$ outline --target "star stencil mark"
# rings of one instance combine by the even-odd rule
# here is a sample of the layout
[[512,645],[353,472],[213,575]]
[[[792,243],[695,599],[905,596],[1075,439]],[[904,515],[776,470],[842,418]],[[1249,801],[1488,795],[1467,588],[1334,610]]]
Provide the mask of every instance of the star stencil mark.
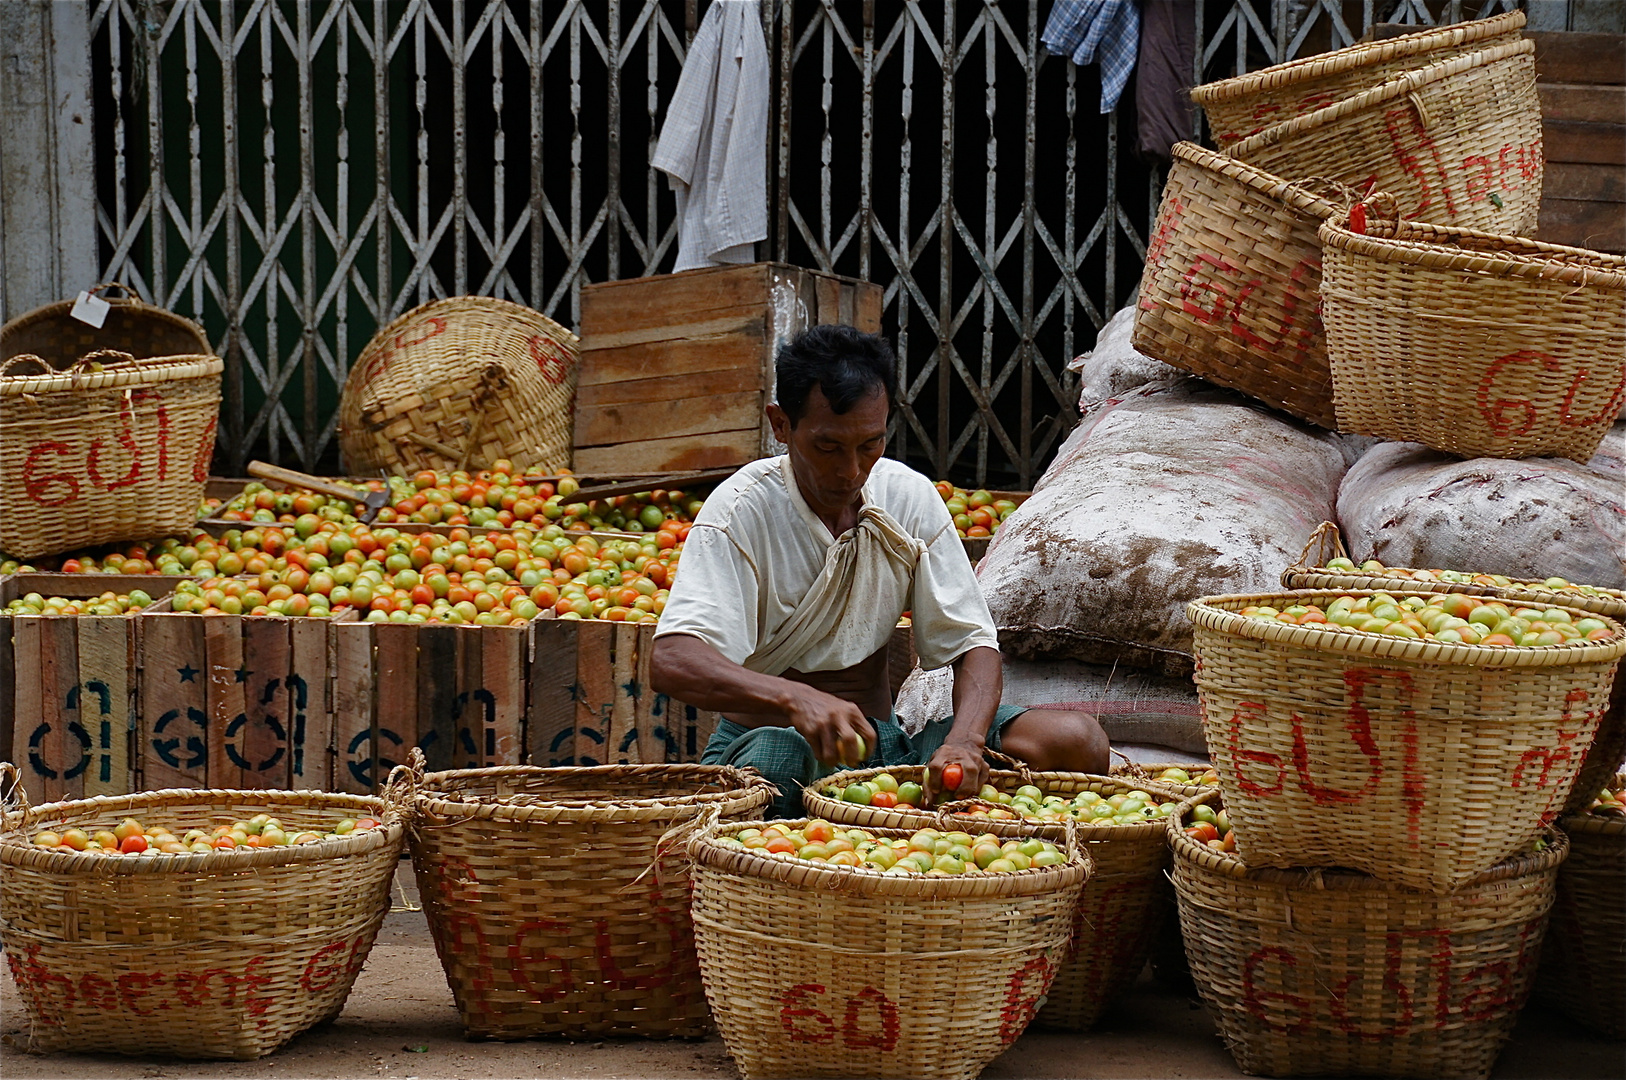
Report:
[[199,670],[188,665],[187,666],[177,669],[181,682],[195,682],[195,677]]
[[234,673],[236,682],[240,684],[245,683],[252,672],[249,668],[238,668]]

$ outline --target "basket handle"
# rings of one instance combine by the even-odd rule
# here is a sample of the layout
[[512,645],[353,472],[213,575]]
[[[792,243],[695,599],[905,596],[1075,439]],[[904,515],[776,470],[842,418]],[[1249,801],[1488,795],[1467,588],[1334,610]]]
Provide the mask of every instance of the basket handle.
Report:
[[[136,366],[140,363],[133,354],[114,349],[99,349],[86,354],[78,359],[69,370],[70,374],[81,375],[90,373],[90,365],[101,363],[104,368],[115,366]],[[105,358],[108,362],[102,363]]]
[[1151,775],[1137,762],[1121,751],[1109,747],[1110,753],[1122,759],[1122,765],[1120,771],[1122,775],[1126,775],[1137,781],[1144,782],[1153,782]]
[[110,303],[120,304],[141,303],[140,297],[132,288],[120,281],[115,280],[101,283],[87,290],[88,294],[95,295],[106,289],[117,288],[123,292],[124,296],[115,298],[103,297]]
[[42,358],[34,354],[23,353],[12,357],[0,364],[0,377],[11,375],[13,367],[21,364],[30,363],[37,364],[41,369],[40,374],[50,375],[55,373],[55,369]]
[[[1295,564],[1296,567],[1325,566],[1331,558],[1349,558],[1348,553],[1336,523],[1329,521],[1323,521],[1312,532],[1306,542]],[[1313,548],[1316,552],[1316,563],[1309,562]]]
[[471,405],[475,417],[456,460],[455,471],[466,469],[470,457],[477,448],[485,426],[486,406],[491,396],[507,385],[507,370],[499,363],[494,362],[487,365],[481,375],[481,385]]
[[381,794],[386,804],[386,813],[392,812],[398,816],[403,816],[415,797],[423,787],[425,759],[420,748],[413,746],[407,764],[398,764],[390,771]]
[[1032,784],[1032,774],[1029,765],[1020,759],[1002,752],[985,748],[984,755],[1010,767],[1017,772],[1025,784]]
[[31,804],[21,778],[20,772],[14,764],[9,762],[0,762],[0,833],[19,832],[31,808]]

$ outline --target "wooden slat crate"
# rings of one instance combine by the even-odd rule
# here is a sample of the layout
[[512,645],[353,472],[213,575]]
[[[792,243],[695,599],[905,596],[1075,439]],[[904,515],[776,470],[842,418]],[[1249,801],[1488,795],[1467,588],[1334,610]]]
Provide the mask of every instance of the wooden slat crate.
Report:
[[1556,32],[1529,34],[1537,46],[1538,93],[1542,104],[1545,163],[1538,235],[1544,241],[1626,254],[1626,34]]
[[362,793],[379,790],[396,764],[404,763],[412,746],[421,747],[431,770],[521,763],[524,750],[522,734],[527,697],[527,661],[532,628],[345,622],[333,624],[335,790]]
[[354,618],[349,612],[332,620],[232,615],[197,615],[172,612],[163,603],[141,616],[139,717],[141,786],[146,790],[187,787],[330,790],[333,782],[332,674],[330,637],[333,627]]
[[574,466],[577,472],[598,475],[646,474],[741,464],[779,452],[763,411],[773,392],[773,358],[779,344],[813,324],[847,323],[870,332],[879,332],[883,290],[877,285],[775,263],[758,263],[737,267],[712,268],[584,286],[582,293],[582,349],[577,391]]
[[[34,803],[136,791],[138,769],[132,749],[136,728],[137,645],[140,616],[14,616],[0,612],[0,671],[9,680],[0,691],[0,755],[17,764],[27,794]],[[187,578],[145,575],[92,575],[29,573],[0,578],[0,608],[32,592],[70,598],[91,598],[109,590],[123,594],[139,588],[159,601]]]

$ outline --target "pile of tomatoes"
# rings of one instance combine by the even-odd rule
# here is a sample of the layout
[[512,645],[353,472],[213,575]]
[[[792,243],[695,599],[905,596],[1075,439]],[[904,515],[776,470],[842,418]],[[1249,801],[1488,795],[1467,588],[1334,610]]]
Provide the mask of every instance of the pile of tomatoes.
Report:
[[379,820],[371,817],[337,819],[325,829],[285,828],[280,820],[263,812],[247,819],[216,825],[212,830],[188,829],[180,837],[164,825],[149,826],[134,818],[126,818],[115,827],[104,829],[71,828],[39,831],[32,837],[33,846],[56,851],[71,851],[94,855],[165,855],[196,854],[241,848],[269,848],[294,846],[341,838],[354,832],[378,828]]
[[[1341,557],[1329,560],[1324,568],[1349,573],[1357,572],[1369,576],[1428,582],[1440,582],[1510,588],[1517,588],[1529,584],[1500,575],[1444,570],[1389,567],[1374,559],[1357,564],[1351,559]],[[1567,579],[1555,576],[1546,579],[1540,584],[1545,590],[1591,596],[1609,596],[1609,591],[1593,586],[1571,583]]]
[[1159,799],[1149,792],[1138,789],[1104,796],[1094,791],[1083,791],[1070,798],[1046,793],[1035,785],[1025,785],[1010,793],[1001,792],[990,785],[985,785],[974,802],[962,812],[972,817],[1001,821],[1022,820],[1043,823],[1058,823],[1069,819],[1091,825],[1138,824],[1167,818],[1179,805],[1177,801]]
[[959,535],[966,538],[988,537],[995,533],[1002,522],[1016,510],[1018,503],[1008,499],[995,499],[990,492],[980,489],[970,492],[947,481],[938,481],[935,486],[950,512]]
[[1589,808],[1587,812],[1601,817],[1618,819],[1626,816],[1626,796],[1622,790],[1606,788],[1598,794]]
[[1470,645],[1536,647],[1612,639],[1615,633],[1604,620],[1592,617],[1573,618],[1571,613],[1561,608],[1531,608],[1459,594],[1396,597],[1380,592],[1368,597],[1341,596],[1323,607],[1318,604],[1292,602],[1281,607],[1266,605],[1244,607],[1239,613],[1247,618],[1297,625],[1315,625],[1329,630]]
[[153,603],[152,597],[143,590],[132,590],[128,593],[104,592],[92,598],[47,597],[35,591],[8,603],[4,611],[10,615],[115,616],[137,612]]
[[1227,813],[1223,809],[1216,811],[1207,805],[1200,804],[1191,809],[1190,824],[1184,828],[1185,834],[1197,842],[1215,851],[1230,852],[1235,851],[1235,838]]
[[720,839],[725,846],[736,847],[787,860],[801,860],[894,876],[919,876],[938,877],[988,873],[1008,873],[1034,868],[1046,868],[1065,864],[1066,856],[1052,843],[1036,838],[1002,840],[994,835],[921,829],[908,838],[885,838],[861,829],[846,829],[816,818],[800,826],[781,822],[759,829],[751,827]]

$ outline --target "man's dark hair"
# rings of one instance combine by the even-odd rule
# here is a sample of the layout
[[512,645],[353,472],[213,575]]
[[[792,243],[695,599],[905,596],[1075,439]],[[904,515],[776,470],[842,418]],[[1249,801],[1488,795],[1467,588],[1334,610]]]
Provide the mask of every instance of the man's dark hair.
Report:
[[817,384],[836,414],[843,414],[879,388],[886,394],[889,410],[896,402],[896,357],[886,340],[848,325],[832,324],[812,327],[781,346],[776,358],[777,401],[794,426],[805,414],[808,395]]

